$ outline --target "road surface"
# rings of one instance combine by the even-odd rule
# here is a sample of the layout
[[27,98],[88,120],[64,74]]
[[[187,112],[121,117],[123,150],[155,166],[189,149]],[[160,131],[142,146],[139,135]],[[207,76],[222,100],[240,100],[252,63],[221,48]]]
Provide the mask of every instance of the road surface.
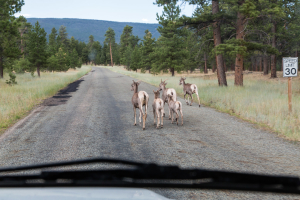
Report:
[[[152,90],[157,87],[142,82],[138,88],[147,92],[150,96],[148,117],[145,131],[139,126],[134,126],[133,110],[131,100],[133,93],[131,89],[132,78],[111,71],[107,69],[94,67],[92,71],[57,94],[32,111],[30,115],[20,121],[0,136],[0,167],[11,166],[96,157],[102,157],[117,158],[156,163],[178,165],[183,168],[200,168],[274,174],[293,175],[300,176],[300,149],[298,144],[293,144],[278,137],[274,134],[256,128],[252,125],[227,114],[218,112],[211,108],[205,107],[199,108],[195,102],[193,106],[187,106],[182,98],[177,98],[183,103],[184,125],[180,126],[173,124],[165,117],[163,129],[157,129],[153,124],[152,104],[154,96]],[[156,192],[171,199],[298,199],[300,196],[270,194],[226,191],[188,190],[167,190],[153,189]],[[168,117],[167,104],[164,109]],[[85,167],[92,168],[98,166],[92,165]]]

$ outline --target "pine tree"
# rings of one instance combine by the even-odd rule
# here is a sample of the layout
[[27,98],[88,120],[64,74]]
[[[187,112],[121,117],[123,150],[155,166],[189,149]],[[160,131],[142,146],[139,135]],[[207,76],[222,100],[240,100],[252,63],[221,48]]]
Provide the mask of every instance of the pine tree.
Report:
[[155,45],[155,38],[152,38],[152,35],[150,31],[146,29],[145,34],[142,47],[141,48],[141,65],[142,71],[149,70],[151,69],[152,61],[153,57],[152,59],[151,55],[153,53]]
[[66,27],[63,25],[61,25],[59,29],[60,42],[64,44],[66,48],[70,48],[69,47],[68,35]]
[[110,51],[111,65],[113,68],[113,61],[112,48],[115,43],[115,33],[113,29],[109,27],[107,31],[106,32],[105,36],[106,36],[104,43],[108,44],[109,46]]
[[53,55],[52,55],[47,59],[47,63],[48,67],[47,66],[48,71],[60,71],[60,67],[58,62],[57,53]]
[[176,5],[176,1],[172,1],[164,6],[164,10],[161,16],[156,15],[160,25],[157,29],[162,36],[157,40],[157,46],[155,49],[155,61],[152,65],[152,70],[155,72],[170,70],[174,77],[175,71],[179,72],[184,69],[183,61],[187,56],[187,50],[183,47],[185,47],[184,41],[182,37],[182,30],[176,25],[176,21],[179,20],[180,12],[179,6]]
[[[27,19],[25,17],[21,16],[16,20],[20,23],[20,26],[18,28],[20,35],[20,47],[21,53],[24,53],[24,51],[26,47],[26,42],[28,39],[28,33],[32,26],[30,23],[27,23]],[[23,56],[24,58],[24,55]]]
[[49,47],[50,55],[55,55],[55,52],[56,54],[58,48],[57,45],[57,30],[53,27],[51,31],[51,34],[49,34]]
[[82,57],[82,62],[86,64],[88,63],[89,57],[88,58],[89,54],[88,49],[87,47],[84,47],[82,51],[82,55],[81,59]]
[[47,50],[47,46],[46,33],[44,29],[40,27],[38,20],[34,26],[29,33],[29,37],[28,46],[27,51],[28,49],[28,59],[34,68],[36,68],[38,76],[40,77],[40,70],[45,66],[47,59],[48,55]]
[[67,71],[69,69],[68,64],[69,66],[69,62],[67,53],[63,47],[60,47],[56,55],[58,65],[58,69],[57,67],[56,71]]
[[2,1],[4,0],[0,1],[0,35],[0,78],[3,78],[3,73],[4,67],[11,63],[13,63],[9,61],[18,58],[20,54],[21,53],[17,45],[17,41],[20,37],[20,35],[18,29],[20,25],[14,16],[14,14],[20,11],[21,11],[21,7],[25,4],[23,0],[10,0]]
[[126,25],[123,30],[120,40],[120,60],[121,64],[125,64],[125,60],[126,60],[125,56],[125,52],[127,48],[128,48],[130,44],[130,40],[132,36],[132,29],[133,27]]
[[140,47],[136,46],[135,46],[133,51],[131,55],[131,62],[130,69],[136,71],[141,68],[141,56]]
[[70,56],[70,67],[74,69],[78,66],[79,57],[77,52],[75,48],[74,48]]

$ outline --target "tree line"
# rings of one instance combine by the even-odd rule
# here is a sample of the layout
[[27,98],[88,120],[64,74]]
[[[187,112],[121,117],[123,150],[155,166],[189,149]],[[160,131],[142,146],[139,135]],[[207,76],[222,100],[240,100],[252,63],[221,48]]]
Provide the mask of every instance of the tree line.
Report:
[[180,27],[177,29],[187,28],[192,31],[194,36],[198,38],[194,46],[199,45],[198,52],[204,60],[211,64],[212,68],[216,67],[219,84],[221,86],[227,86],[226,76],[225,71],[230,70],[235,71],[235,85],[243,86],[243,70],[258,71],[262,71],[264,75],[268,75],[270,70],[270,78],[277,78],[277,70],[282,70],[282,57],[298,57],[299,40],[300,26],[299,27],[300,17],[300,9],[298,0],[261,0],[257,1],[243,0],[214,0],[210,1],[204,0],[157,0],[155,4],[159,6],[179,8],[183,4],[187,3],[196,6],[192,17],[182,16],[174,22]]
[[[68,40],[66,27],[61,26],[58,31],[53,27],[47,43],[46,33],[37,22],[34,27],[27,23],[24,17],[14,18],[13,14],[19,11],[23,4],[22,0],[5,1],[8,6],[2,6],[9,11],[7,15],[1,15],[0,26],[4,27],[0,31],[0,76],[3,77],[3,68],[9,68],[17,72],[31,71],[31,72],[43,70],[54,71],[65,71],[71,68],[79,67],[82,63],[98,65],[111,65],[118,64],[123,65],[129,70],[135,70],[140,69],[143,73],[147,70],[153,74],[161,73],[161,71],[173,73],[188,70],[192,71],[199,67],[205,73],[210,69],[217,72],[219,86],[227,86],[226,71],[231,70],[235,72],[235,85],[243,85],[243,70],[262,71],[264,75],[270,74],[271,79],[277,77],[276,71],[282,70],[282,57],[298,56],[300,25],[300,9],[298,0],[262,0],[258,1],[238,0],[209,1],[203,0],[157,0],[154,4],[164,7],[161,15],[157,14],[157,19],[160,25],[157,29],[160,34],[159,38],[153,38],[151,32],[146,30],[143,39],[133,35],[131,26],[125,26],[119,43],[116,43],[114,30],[110,28],[106,31],[105,40],[102,44],[91,35],[87,44],[79,41],[72,37]],[[185,3],[196,5],[192,17],[182,16],[180,6]]]
[[[126,66],[127,70],[134,70],[141,69],[143,72],[147,70],[154,74],[164,71],[170,71],[174,77],[174,71],[180,72],[186,70],[192,70],[199,68],[206,73],[209,68],[217,72],[218,82],[220,86],[227,86],[226,74],[225,72],[230,70],[235,72],[235,85],[243,86],[243,70],[256,71],[260,71],[265,75],[270,75],[271,78],[277,78],[276,72],[282,70],[282,57],[298,57],[298,51],[300,39],[300,9],[298,0],[262,0],[258,1],[236,0],[213,1],[199,0],[157,0],[154,4],[159,6],[163,6],[163,14],[157,15],[157,19],[160,25],[157,29],[161,35],[158,39],[153,38],[151,33],[146,29],[145,35],[142,39],[132,35],[132,27],[128,26],[125,27],[121,36],[120,44],[115,44],[114,48],[118,58],[115,62]],[[190,17],[180,15],[181,10],[180,8],[185,2],[196,6],[193,15]]]

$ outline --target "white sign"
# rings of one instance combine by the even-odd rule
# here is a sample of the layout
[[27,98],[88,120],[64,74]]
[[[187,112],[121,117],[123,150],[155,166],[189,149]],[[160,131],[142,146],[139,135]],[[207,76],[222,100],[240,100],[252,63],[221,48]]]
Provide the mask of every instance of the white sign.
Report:
[[284,58],[283,59],[283,77],[295,77],[297,76],[298,68],[298,57],[286,57]]

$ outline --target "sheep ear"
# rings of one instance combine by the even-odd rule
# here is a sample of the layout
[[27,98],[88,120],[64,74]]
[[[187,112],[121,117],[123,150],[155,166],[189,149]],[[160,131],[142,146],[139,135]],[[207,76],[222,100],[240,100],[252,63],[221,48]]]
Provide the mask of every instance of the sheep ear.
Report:
[[167,83],[164,83],[164,85],[167,85]]
[[132,80],[134,84],[134,82],[136,81]]
[[154,89],[153,92],[155,93]]
[[138,85],[142,82],[140,81],[136,82],[138,83]]

